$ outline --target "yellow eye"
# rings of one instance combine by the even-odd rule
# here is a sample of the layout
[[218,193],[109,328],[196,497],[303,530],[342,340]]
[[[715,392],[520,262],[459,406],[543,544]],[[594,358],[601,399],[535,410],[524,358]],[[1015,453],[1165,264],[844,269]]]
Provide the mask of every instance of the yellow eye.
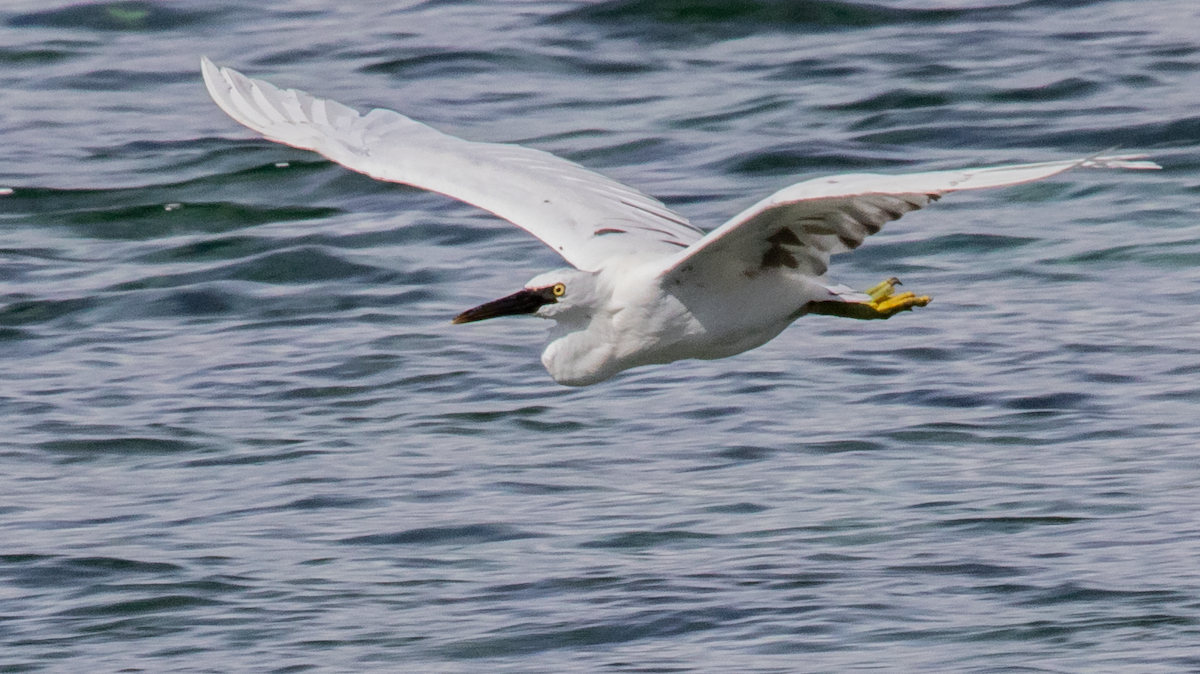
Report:
[[555,297],[560,297],[564,295],[566,289],[565,285],[561,283],[556,283],[552,288],[552,292]]

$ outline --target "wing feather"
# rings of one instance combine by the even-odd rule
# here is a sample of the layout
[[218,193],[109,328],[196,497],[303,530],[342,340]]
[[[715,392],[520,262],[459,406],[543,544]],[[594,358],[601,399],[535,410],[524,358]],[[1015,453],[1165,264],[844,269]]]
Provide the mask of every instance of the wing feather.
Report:
[[704,233],[657,200],[574,163],[537,150],[514,145],[471,142],[450,136],[390,110],[376,109],[364,115],[344,105],[295,90],[281,90],[264,81],[256,80],[202,58],[202,71],[208,91],[219,106],[234,119],[274,141],[317,152],[346,167],[378,179],[407,184],[450,196],[488,211],[532,233],[579,269],[598,271],[610,258],[633,254],[670,256],[700,239]]
[[781,190],[739,214],[685,250],[665,262],[662,275],[730,272],[754,274],[764,267],[784,266],[815,277],[826,273],[831,255],[857,248],[867,236],[877,233],[886,223],[925,206],[945,194],[961,190],[1007,186],[1046,178],[1077,167],[1140,169],[1160,168],[1140,155],[1114,155],[1052,162],[894,175],[876,174],[845,174],[801,182]]

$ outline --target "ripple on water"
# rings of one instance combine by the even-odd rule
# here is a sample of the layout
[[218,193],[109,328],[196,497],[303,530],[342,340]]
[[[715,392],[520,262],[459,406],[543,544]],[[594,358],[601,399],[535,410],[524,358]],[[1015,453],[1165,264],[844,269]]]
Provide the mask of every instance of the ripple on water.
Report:
[[10,26],[19,28],[28,27],[52,28],[88,31],[170,31],[200,25],[217,16],[216,12],[209,12],[179,9],[162,3],[137,0],[89,3],[11,16],[6,22]]
[[412,545],[420,546],[441,545],[462,546],[534,538],[540,535],[505,524],[489,523],[480,523],[460,526],[419,528],[388,534],[374,534],[344,538],[338,542],[347,545],[395,546]]
[[[954,671],[1193,671],[1200,611],[1196,540],[1197,231],[1200,53],[1187,0],[876,2],[829,0],[612,0],[588,3],[319,3],[21,2],[0,14],[4,150],[0,181],[0,347],[6,356],[0,396],[0,578],[5,671],[395,671],[627,672]],[[208,102],[194,64],[200,52],[257,76],[365,108],[384,104],[477,140],[521,140],[625,179],[709,226],[793,181],[835,172],[896,172],[1084,156],[1118,145],[1164,163],[1162,172],[1073,172],[1036,185],[948,197],[835,260],[833,277],[856,288],[895,275],[936,302],[885,322],[806,317],[766,346],[736,358],[638,369],[589,389],[556,387],[537,361],[544,325],[519,318],[451,327],[456,311],[505,294],[560,260],[528,235],[449,199],[352,173],[324,159],[254,137]]]

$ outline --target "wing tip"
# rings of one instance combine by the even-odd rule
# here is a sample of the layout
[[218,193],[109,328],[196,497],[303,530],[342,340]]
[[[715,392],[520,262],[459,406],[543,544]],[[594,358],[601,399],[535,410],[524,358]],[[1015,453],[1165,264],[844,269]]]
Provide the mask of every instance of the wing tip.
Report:
[[230,80],[230,70],[217,65],[206,56],[202,55],[200,61],[202,76],[207,90],[214,102],[227,114],[241,123],[245,124],[243,113],[236,108],[233,101],[234,91],[233,84]]
[[207,89],[211,97],[218,107],[237,122],[273,140],[290,144],[295,144],[285,139],[275,137],[281,127],[287,126],[276,109],[266,110],[271,105],[262,90],[277,91],[274,86],[266,82],[250,78],[231,68],[218,66],[205,56],[201,56],[201,71]]
[[1105,168],[1139,170],[1160,170],[1162,166],[1147,159],[1149,154],[1122,154],[1114,155],[1102,154],[1081,160],[1077,166],[1091,168]]
[[216,87],[220,76],[220,68],[205,55],[201,55],[200,60],[200,66],[202,77],[209,92],[216,100],[218,91]]

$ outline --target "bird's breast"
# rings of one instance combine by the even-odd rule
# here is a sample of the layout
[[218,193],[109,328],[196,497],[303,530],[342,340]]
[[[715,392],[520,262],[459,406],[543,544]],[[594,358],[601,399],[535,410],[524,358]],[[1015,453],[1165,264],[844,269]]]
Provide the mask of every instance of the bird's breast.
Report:
[[766,343],[784,330],[807,300],[803,284],[764,276],[755,279],[700,286],[663,286],[656,278],[640,279],[631,275],[614,284],[609,300],[595,310],[586,324],[557,325],[543,354],[543,364],[557,382],[569,385],[585,385],[603,381],[626,369],[643,365],[667,363],[683,359],[715,359],[735,355]]

